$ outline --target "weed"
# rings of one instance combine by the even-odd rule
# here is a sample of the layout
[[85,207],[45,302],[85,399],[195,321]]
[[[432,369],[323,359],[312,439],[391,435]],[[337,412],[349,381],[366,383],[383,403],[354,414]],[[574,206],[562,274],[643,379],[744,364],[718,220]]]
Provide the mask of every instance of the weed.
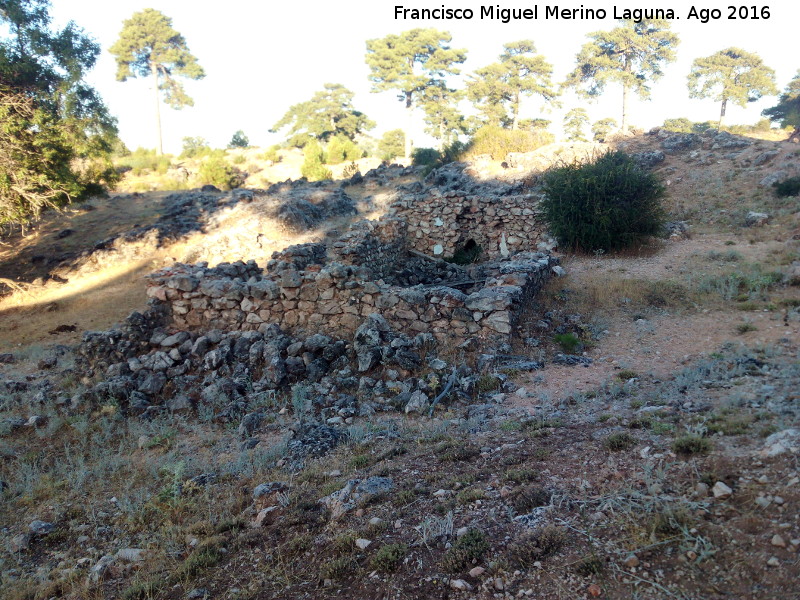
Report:
[[485,499],[485,491],[478,488],[467,488],[459,492],[456,497],[456,502],[460,505],[467,505],[473,503],[477,500]]
[[390,573],[396,571],[406,555],[408,551],[408,546],[402,543],[386,544],[380,548],[372,558],[370,562],[370,567],[374,570],[384,573]]
[[627,450],[635,446],[637,442],[635,438],[626,432],[617,432],[619,433],[610,434],[604,441],[604,446],[611,451],[622,451]]
[[357,454],[352,456],[348,463],[353,469],[362,469],[367,467],[371,464],[372,460],[371,456],[367,454]]
[[529,514],[533,509],[550,504],[552,496],[552,492],[540,486],[534,485],[528,485],[517,492],[513,500],[512,505],[517,514]]
[[476,380],[475,389],[480,393],[486,393],[498,390],[502,385],[502,381],[497,377],[490,375],[483,375]]
[[604,561],[600,558],[594,555],[589,555],[583,557],[577,564],[575,567],[576,572],[580,575],[586,577],[594,575],[600,575],[603,571],[605,567]]
[[632,370],[624,369],[617,373],[617,376],[620,380],[627,381],[631,379],[635,379],[639,377],[638,373]]
[[320,570],[320,575],[322,579],[339,580],[343,579],[349,575],[352,575],[358,568],[358,563],[350,556],[345,556],[330,560],[323,564]]
[[440,460],[444,462],[457,462],[466,461],[479,455],[480,451],[477,447],[469,445],[456,445],[450,442],[445,442],[437,447],[436,452]]
[[508,549],[508,556],[511,563],[522,568],[530,567],[534,562],[556,553],[564,544],[566,537],[565,532],[561,529],[552,525],[526,533],[519,539],[511,544]]
[[700,435],[692,433],[687,434],[675,439],[672,445],[672,449],[676,454],[687,455],[703,454],[709,452],[711,445],[709,441]]
[[573,354],[580,349],[581,345],[582,345],[580,340],[574,333],[566,333],[564,334],[556,334],[554,337],[554,341],[561,347],[562,351],[569,354]]
[[736,326],[736,330],[738,334],[742,335],[749,332],[753,331],[757,331],[757,327],[753,323],[749,321],[744,321],[746,322],[741,323]]
[[474,561],[480,560],[490,547],[486,534],[479,530],[475,529],[470,529],[465,534],[458,538],[451,548],[449,548],[442,558],[441,563],[442,568],[447,572],[458,572],[463,570]]
[[526,469],[509,469],[503,475],[503,481],[520,484],[534,480],[538,475],[537,471]]

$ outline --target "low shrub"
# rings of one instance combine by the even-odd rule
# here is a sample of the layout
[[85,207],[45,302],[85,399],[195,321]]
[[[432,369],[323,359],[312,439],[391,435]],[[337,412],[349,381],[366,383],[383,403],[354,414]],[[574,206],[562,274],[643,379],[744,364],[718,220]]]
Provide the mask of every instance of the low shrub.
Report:
[[662,229],[664,214],[660,201],[664,193],[664,188],[655,175],[640,168],[630,156],[620,150],[602,154],[592,162],[584,164],[577,162],[553,168],[546,172],[542,179],[545,196],[540,205],[551,232],[563,246],[587,251],[602,250],[614,250],[630,246],[646,237],[658,235]]
[[209,184],[226,191],[238,186],[237,172],[228,162],[222,154],[215,153],[207,158],[201,165],[198,171],[198,175],[202,185]]
[[530,131],[505,129],[497,126],[484,126],[477,130],[462,152],[462,157],[466,158],[488,154],[495,160],[504,160],[509,152],[530,152],[553,142],[555,138],[551,133],[541,130]]
[[782,197],[797,196],[800,192],[800,176],[795,176],[782,181],[773,183],[773,187],[777,196]]

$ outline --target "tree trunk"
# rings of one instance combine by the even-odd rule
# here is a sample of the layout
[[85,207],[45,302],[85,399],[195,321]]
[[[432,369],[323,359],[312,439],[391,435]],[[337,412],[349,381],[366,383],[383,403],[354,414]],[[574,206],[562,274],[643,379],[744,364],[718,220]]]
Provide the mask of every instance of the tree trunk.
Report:
[[156,155],[160,157],[163,153],[162,134],[160,111],[159,84],[159,77],[157,65],[151,63],[151,69],[154,79],[155,101],[155,107],[157,127],[157,138]]
[[793,132],[790,136],[788,140],[789,142],[796,143],[800,142],[800,127],[796,127]]
[[[628,98],[630,85],[627,79],[623,79],[622,114],[621,130],[623,134],[628,134],[628,123],[627,119],[628,107]],[[631,59],[627,54],[625,57],[625,63],[623,69],[626,74],[630,74],[632,70]]]
[[405,156],[407,159],[411,158],[411,126],[413,122],[413,115],[412,92],[407,91],[406,93],[406,128],[404,137],[405,147]]
[[515,95],[513,107],[513,113],[512,130],[518,130],[519,115],[520,97],[520,92],[518,88],[515,92]]
[[718,132],[721,129],[724,117],[726,114],[727,100],[728,102],[727,98],[723,98],[721,106],[720,119],[719,117],[718,128]]
[[628,110],[628,104],[629,86],[625,83],[623,83],[623,89],[622,112],[622,117],[621,130],[623,134],[627,134],[628,132],[627,114]]

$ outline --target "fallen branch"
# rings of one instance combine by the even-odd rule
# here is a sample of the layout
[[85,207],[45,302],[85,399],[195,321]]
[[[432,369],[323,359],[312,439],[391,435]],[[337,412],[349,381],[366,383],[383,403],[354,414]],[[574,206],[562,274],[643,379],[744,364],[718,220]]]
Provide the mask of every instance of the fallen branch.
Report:
[[454,366],[450,377],[442,393],[437,396],[432,403],[429,413],[429,417],[432,417],[435,408],[439,401],[447,395],[454,384],[456,378],[457,368]]

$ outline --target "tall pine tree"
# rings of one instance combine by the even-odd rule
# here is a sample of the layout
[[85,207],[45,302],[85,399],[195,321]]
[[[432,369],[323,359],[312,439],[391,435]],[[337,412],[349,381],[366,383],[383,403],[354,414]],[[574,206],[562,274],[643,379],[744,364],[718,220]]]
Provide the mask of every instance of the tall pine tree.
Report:
[[737,48],[731,47],[707,57],[695,59],[688,77],[688,87],[692,98],[711,98],[721,103],[720,115],[717,128],[721,128],[729,102],[744,108],[747,103],[757,101],[764,95],[772,95],[777,93],[774,70],[766,66],[758,55]]
[[446,88],[446,75],[455,75],[460,72],[457,66],[466,60],[466,50],[452,49],[449,45],[452,38],[449,33],[432,29],[422,29],[418,28],[398,34],[391,34],[383,38],[367,41],[366,62],[370,69],[370,78],[373,93],[392,90],[398,92],[398,99],[403,102],[407,112],[407,124],[405,132],[405,152],[407,159],[411,154],[410,126],[413,116],[413,110],[426,93],[431,96],[429,88]]
[[174,109],[179,109],[185,106],[193,106],[193,99],[187,95],[177,76],[198,80],[205,76],[205,72],[191,53],[183,36],[172,27],[172,20],[159,11],[149,8],[133,14],[131,18],[125,21],[118,40],[110,49],[117,62],[117,79],[123,82],[132,77],[147,77],[152,75],[154,82],[157,131],[157,154],[163,154],[162,134],[160,112],[160,92],[163,92],[165,103]]
[[621,128],[623,132],[628,132],[628,102],[630,91],[635,92],[642,100],[650,97],[650,83],[656,81],[663,75],[662,66],[675,60],[675,49],[679,43],[678,36],[671,32],[669,22],[664,20],[645,20],[638,22],[631,20],[621,20],[621,25],[610,31],[600,31],[588,34],[590,41],[585,44],[577,56],[577,65],[567,78],[564,86],[576,88],[583,96],[591,98],[601,95],[608,83],[619,83],[622,88],[622,111]]

